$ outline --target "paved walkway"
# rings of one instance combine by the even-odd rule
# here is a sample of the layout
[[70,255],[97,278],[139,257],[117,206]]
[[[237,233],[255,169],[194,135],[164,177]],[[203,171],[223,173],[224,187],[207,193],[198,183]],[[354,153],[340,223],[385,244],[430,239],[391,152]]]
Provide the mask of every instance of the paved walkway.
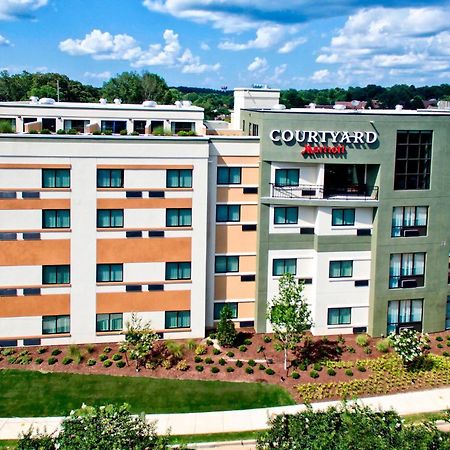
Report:
[[[219,433],[266,429],[269,417],[283,413],[296,413],[305,409],[305,405],[294,405],[289,406],[246,410],[179,414],[159,414],[147,415],[146,418],[151,421],[157,421],[158,432],[165,433],[169,428],[172,435]],[[375,397],[365,398],[357,401],[362,404],[380,410],[387,410],[394,409],[401,415],[415,414],[425,412],[435,412],[450,408],[450,387],[425,391],[418,391]],[[51,433],[57,430],[63,418],[59,417],[46,417],[42,418],[0,418],[0,440],[15,439],[22,432],[31,427]],[[313,410],[319,410],[342,403],[338,401],[329,401],[312,404]]]

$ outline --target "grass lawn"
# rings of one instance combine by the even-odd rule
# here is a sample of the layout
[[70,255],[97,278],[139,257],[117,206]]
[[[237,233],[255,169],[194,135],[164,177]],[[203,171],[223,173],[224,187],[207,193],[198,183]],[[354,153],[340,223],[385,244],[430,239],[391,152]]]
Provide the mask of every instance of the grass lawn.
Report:
[[258,383],[237,383],[214,381],[200,381],[109,376],[105,375],[86,375],[55,373],[46,373],[16,370],[0,370],[0,417],[66,416],[72,409],[79,408],[82,403],[94,405],[129,403],[132,413],[176,413],[214,411],[268,407],[294,404],[293,400],[286,390],[278,386]]
[[170,440],[172,444],[180,445],[192,443],[220,442],[230,441],[249,440],[256,440],[261,431],[247,431],[245,432],[217,433],[209,434],[187,435],[175,436],[171,436]]

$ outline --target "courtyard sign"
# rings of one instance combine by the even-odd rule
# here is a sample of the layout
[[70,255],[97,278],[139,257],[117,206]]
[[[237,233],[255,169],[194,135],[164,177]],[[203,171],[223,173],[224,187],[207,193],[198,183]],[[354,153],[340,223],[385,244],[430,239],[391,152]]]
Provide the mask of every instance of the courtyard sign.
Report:
[[274,142],[282,142],[289,143],[293,141],[305,144],[326,144],[330,141],[335,148],[336,145],[349,144],[374,144],[378,139],[378,134],[373,131],[333,131],[325,130],[321,131],[287,130],[273,129],[270,133],[270,139]]

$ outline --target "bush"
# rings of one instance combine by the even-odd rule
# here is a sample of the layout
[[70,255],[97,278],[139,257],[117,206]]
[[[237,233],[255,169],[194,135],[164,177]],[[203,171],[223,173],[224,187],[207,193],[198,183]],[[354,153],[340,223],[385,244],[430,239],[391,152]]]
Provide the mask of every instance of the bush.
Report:
[[225,346],[233,346],[236,340],[237,334],[234,324],[232,320],[232,310],[226,303],[220,312],[220,318],[217,329],[217,338],[220,345]]
[[297,372],[293,372],[292,371],[291,376],[294,379],[298,379],[300,378],[300,374]]
[[355,349],[353,347],[349,346],[347,346],[346,349],[349,353],[355,353]]
[[439,343],[437,344],[437,348],[441,348],[440,349],[444,347],[443,344]]
[[100,130],[96,130],[92,132],[92,135],[97,135],[95,136],[100,135],[102,134]]
[[108,358],[109,357],[105,354],[103,353],[99,355],[99,360],[102,361],[102,362],[107,360]]
[[176,369],[180,371],[187,371],[190,367],[186,360],[183,359],[179,361],[176,366]]
[[221,358],[220,358],[218,362],[221,366],[224,366],[226,363],[225,359]]
[[37,351],[38,354],[42,354],[46,352],[47,350],[47,348],[43,347],[41,349],[40,347]]
[[9,356],[7,359],[7,360],[9,364],[13,364],[16,363],[17,357],[15,356]]
[[346,369],[345,372],[346,375],[349,376],[353,376],[353,371],[350,369]]
[[446,351],[444,351],[443,354],[444,357],[449,357],[450,355],[450,353]]
[[362,365],[358,365],[356,366],[358,371],[362,372],[366,372],[366,367]]
[[62,359],[62,364],[64,365],[68,365],[72,363],[73,361],[72,357],[66,356]]
[[213,364],[214,362],[212,358],[208,357],[205,358],[205,363],[208,364]]
[[214,343],[211,339],[207,339],[206,342],[207,346],[213,346],[214,344]]
[[202,372],[204,369],[205,368],[201,365],[197,365],[196,367],[195,365],[195,369],[199,372]]
[[211,373],[215,373],[214,374],[219,372],[220,370],[218,367],[214,366],[212,367],[211,368]]
[[430,345],[426,344],[427,336],[419,333],[411,329],[402,329],[398,335],[394,334],[390,334],[390,340],[393,347],[396,352],[400,357],[408,370],[412,370],[418,361],[425,355],[425,351]]
[[111,360],[107,359],[108,360],[103,361],[103,366],[106,368],[110,367],[113,363]]
[[40,132],[40,134],[47,134],[45,135],[51,134],[51,131],[47,129],[42,129]]
[[94,366],[96,364],[96,360],[94,359],[90,359],[87,361],[87,365],[90,366]]
[[275,371],[273,369],[269,368],[268,367],[265,371],[266,374],[272,376],[270,375],[274,375],[275,373]]
[[125,136],[128,134],[126,129],[122,129],[121,131],[120,129],[120,135]]
[[104,135],[108,135],[109,136],[113,134],[112,130],[105,130],[104,133]]
[[77,135],[78,133],[79,132],[75,129],[72,128],[68,130],[67,133],[67,134],[72,135]]
[[31,130],[30,130],[28,134],[38,134],[39,133],[38,130],[33,129]]
[[376,344],[376,348],[379,352],[383,353],[387,353],[388,352],[390,347],[390,342],[388,338],[381,340]]
[[226,354],[227,356],[231,358],[235,356],[234,352],[230,351],[229,350]]
[[266,368],[263,364],[259,364],[258,369],[261,370],[265,370]]
[[135,131],[134,131],[129,134],[132,136],[139,136],[139,132]]
[[62,351],[58,348],[56,348],[52,350],[51,354],[52,356],[56,356],[60,354],[61,354]]
[[65,135],[66,133],[67,132],[63,129],[58,129],[56,133],[59,135]]
[[246,373],[249,374],[253,374],[254,372],[253,368],[251,367],[246,367],[245,370]]
[[237,360],[235,364],[237,367],[241,368],[243,366],[243,362],[239,360]]
[[371,348],[367,346],[368,347],[364,347],[364,353],[366,354],[370,354],[372,353],[372,349]]
[[337,339],[337,342],[342,345],[343,344],[345,343],[345,338],[341,335],[339,335]]
[[196,346],[195,350],[195,354],[198,355],[203,355],[207,353],[207,349],[205,345],[200,344]]
[[248,365],[252,367],[254,367],[256,364],[256,362],[252,359],[251,358],[248,362]]
[[242,342],[247,346],[253,345],[252,344],[252,343],[251,339],[247,339],[249,338],[246,339]]
[[370,339],[367,335],[363,334],[359,334],[356,338],[356,342],[358,346],[365,347],[369,345]]
[[265,335],[263,339],[264,342],[266,343],[270,343],[272,340],[270,336]]
[[199,363],[203,362],[203,358],[200,356],[195,356],[194,361],[195,363]]
[[107,354],[111,352],[112,350],[112,348],[108,346],[103,349],[103,353]]
[[436,339],[436,341],[441,342],[443,341],[443,337],[441,336],[437,336]]
[[328,368],[327,370],[327,374],[330,376],[334,376],[336,375],[336,371],[332,368]]
[[5,120],[0,120],[0,133],[5,134],[7,134],[14,133],[14,129],[12,125],[9,121]]
[[311,370],[309,374],[311,378],[315,379],[319,377],[319,373],[315,370]]
[[92,344],[88,344],[87,346],[86,344],[86,349],[87,353],[91,354],[94,353],[95,350],[95,346]]
[[248,351],[247,350],[247,347],[245,345],[241,345],[238,347],[239,351],[244,352]]
[[219,355],[221,352],[219,349],[215,348],[213,348],[213,354],[215,355]]
[[116,354],[113,354],[111,359],[114,361],[118,361],[122,360],[123,356],[119,353],[114,353]]
[[234,368],[232,366],[228,366],[226,369],[227,372],[230,373],[234,372]]
[[36,358],[35,360],[35,364],[40,365],[43,361],[43,359],[41,358]]
[[53,365],[59,360],[55,357],[49,357],[47,361],[48,365]]
[[122,368],[126,366],[126,362],[122,360],[120,360],[116,362],[116,365],[118,368]]
[[263,346],[258,346],[257,351],[257,353],[261,353],[265,351],[265,347]]
[[315,363],[313,366],[313,368],[315,371],[320,372],[322,369],[322,365],[319,363]]
[[299,369],[303,371],[307,371],[308,367],[308,365],[307,361],[301,361],[298,366]]
[[213,332],[212,331],[209,335],[209,337],[212,341],[213,340],[217,338],[217,334]]

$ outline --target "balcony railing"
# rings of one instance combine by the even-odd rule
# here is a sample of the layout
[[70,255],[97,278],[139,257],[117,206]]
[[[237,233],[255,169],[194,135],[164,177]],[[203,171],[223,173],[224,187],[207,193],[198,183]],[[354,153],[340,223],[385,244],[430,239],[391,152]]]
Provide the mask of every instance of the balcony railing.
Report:
[[328,187],[321,185],[309,185],[287,186],[278,186],[272,183],[271,184],[271,196],[274,198],[311,199],[364,200],[378,200],[378,186],[356,185],[344,187]]

